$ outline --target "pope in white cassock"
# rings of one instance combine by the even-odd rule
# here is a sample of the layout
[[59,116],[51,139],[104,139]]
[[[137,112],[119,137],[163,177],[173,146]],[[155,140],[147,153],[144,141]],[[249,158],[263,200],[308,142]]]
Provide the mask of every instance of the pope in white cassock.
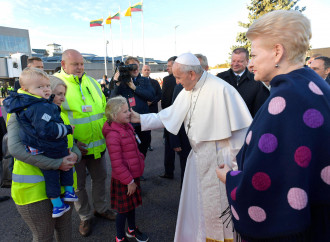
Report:
[[173,134],[177,134],[183,122],[192,148],[187,161],[180,201],[175,236],[175,242],[214,241],[233,241],[233,232],[230,215],[220,216],[226,213],[228,205],[225,187],[217,177],[215,168],[224,162],[233,169],[236,169],[236,155],[243,144],[247,129],[252,121],[249,111],[239,93],[230,85],[221,79],[203,70],[198,59],[192,53],[186,53],[179,56],[175,61],[173,67],[173,74],[178,82],[182,84],[184,88],[177,97],[172,105],[156,114],[152,113],[140,115],[134,112],[131,116],[131,122],[140,122],[142,130],[150,130],[164,127]]

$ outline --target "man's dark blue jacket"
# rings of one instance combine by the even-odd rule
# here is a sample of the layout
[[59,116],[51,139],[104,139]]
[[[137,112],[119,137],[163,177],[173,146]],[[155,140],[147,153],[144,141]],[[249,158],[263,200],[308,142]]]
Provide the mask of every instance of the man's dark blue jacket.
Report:
[[63,121],[60,116],[61,111],[59,107],[52,102],[54,97],[53,94],[48,100],[43,98],[38,98],[34,96],[15,92],[11,92],[10,96],[5,99],[3,103],[7,113],[15,113],[20,124],[20,132],[19,132],[22,143],[26,145],[42,151],[45,156],[52,158],[63,158],[69,154],[68,150],[67,135],[73,133],[71,125],[64,125]]
[[123,83],[122,82],[119,86],[115,86],[114,92],[114,96],[120,95],[124,97],[128,100],[128,99],[133,97],[135,98],[135,102],[136,106],[132,107],[134,111],[140,114],[144,114],[149,113],[149,107],[147,103],[147,101],[152,101],[154,98],[155,93],[153,87],[152,87],[148,78],[143,77],[139,74],[134,81],[134,78],[133,80],[135,87],[136,85],[136,89],[134,92],[127,84]]

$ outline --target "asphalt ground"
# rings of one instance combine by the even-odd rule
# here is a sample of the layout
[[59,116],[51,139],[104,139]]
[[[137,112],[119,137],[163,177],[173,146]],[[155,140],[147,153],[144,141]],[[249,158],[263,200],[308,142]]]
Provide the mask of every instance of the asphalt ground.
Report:
[[[142,232],[147,234],[152,242],[162,242],[173,241],[174,237],[180,194],[180,172],[179,157],[176,155],[176,168],[173,180],[166,179],[158,177],[164,172],[163,158],[164,156],[163,129],[151,131],[153,151],[148,151],[147,157],[145,161],[145,167],[144,176],[147,180],[141,182],[142,192],[142,205],[136,209],[136,224]],[[0,203],[0,241],[32,241],[32,235],[29,229],[17,211],[14,203],[11,199]],[[80,220],[78,215],[74,209],[72,216],[72,235],[73,241],[115,241],[116,231],[115,222],[98,217],[93,219],[93,229],[91,234],[87,237],[83,237],[79,234],[78,229]],[[106,186],[107,198],[110,208],[110,187],[111,169],[109,156],[106,151],[106,158],[108,165],[108,177]],[[0,188],[0,196],[10,196],[10,189],[6,188]],[[90,175],[87,178],[87,186],[90,194],[90,184],[91,186]],[[135,241],[134,238],[129,241]]]

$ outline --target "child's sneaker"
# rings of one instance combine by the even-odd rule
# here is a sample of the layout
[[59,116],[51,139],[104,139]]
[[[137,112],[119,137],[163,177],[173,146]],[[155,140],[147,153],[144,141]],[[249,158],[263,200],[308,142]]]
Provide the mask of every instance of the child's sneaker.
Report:
[[123,239],[118,239],[118,237],[116,237],[116,242],[129,242],[126,237],[121,238]]
[[61,216],[66,212],[70,210],[70,206],[67,204],[63,203],[61,207],[53,207],[53,211],[52,216],[53,218],[57,218]]
[[126,236],[129,238],[134,238],[137,240],[135,241],[142,242],[146,242],[150,239],[149,238],[146,234],[143,234],[142,231],[141,233],[137,227],[136,226],[135,230],[131,231],[128,227],[128,231],[126,232]]
[[63,200],[69,202],[73,202],[78,201],[78,198],[73,191],[73,193],[71,193],[67,191],[65,191],[64,195]]

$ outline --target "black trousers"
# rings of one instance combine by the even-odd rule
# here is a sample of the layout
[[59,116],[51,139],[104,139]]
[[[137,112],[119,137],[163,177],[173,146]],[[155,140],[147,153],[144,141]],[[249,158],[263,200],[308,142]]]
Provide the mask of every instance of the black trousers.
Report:
[[138,126],[134,126],[135,132],[138,136],[141,142],[140,145],[138,142],[138,147],[140,152],[146,157],[147,152],[150,145],[151,139],[151,131],[141,131],[141,127],[139,124]]
[[46,189],[46,194],[48,198],[56,198],[60,196],[61,194],[61,186],[72,186],[73,184],[73,172],[72,167],[69,171],[53,170],[45,170],[41,169],[42,172],[44,176]]
[[169,133],[165,128],[164,131],[165,148],[164,155],[164,160],[165,174],[169,175],[173,175],[175,168],[175,152],[171,146],[170,144]]

